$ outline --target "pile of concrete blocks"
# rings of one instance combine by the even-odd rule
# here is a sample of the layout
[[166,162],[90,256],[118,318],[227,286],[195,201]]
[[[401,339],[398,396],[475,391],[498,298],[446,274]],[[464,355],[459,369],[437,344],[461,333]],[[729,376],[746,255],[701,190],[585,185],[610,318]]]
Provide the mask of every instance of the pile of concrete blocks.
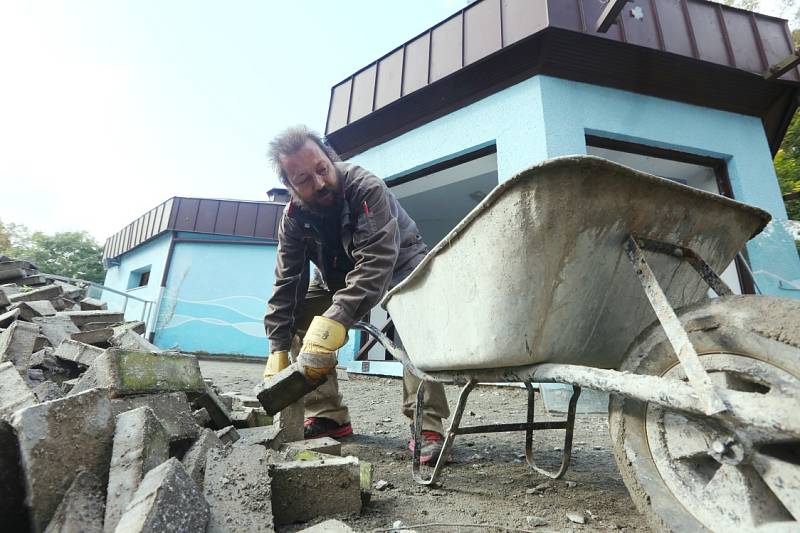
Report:
[[47,280],[32,264],[0,258],[0,306],[0,514],[5,518],[4,530],[41,532],[272,531],[278,525],[357,513],[368,499],[372,476],[371,466],[353,457],[340,457],[341,445],[332,439],[302,441],[302,417],[268,417],[255,397],[221,391],[202,376],[197,359],[192,355],[158,349],[141,337],[143,323],[124,322],[121,314],[108,311],[102,302],[92,301],[86,310],[85,288]]

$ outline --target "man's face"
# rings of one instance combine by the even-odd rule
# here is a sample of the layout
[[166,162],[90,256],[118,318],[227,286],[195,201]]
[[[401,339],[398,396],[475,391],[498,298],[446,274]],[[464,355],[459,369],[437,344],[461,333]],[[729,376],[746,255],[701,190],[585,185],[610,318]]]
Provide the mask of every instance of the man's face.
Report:
[[295,195],[302,203],[314,208],[323,209],[331,207],[337,203],[339,194],[339,187],[338,178],[333,164],[321,148],[309,138],[304,145],[294,154],[281,156],[280,161],[289,183]]

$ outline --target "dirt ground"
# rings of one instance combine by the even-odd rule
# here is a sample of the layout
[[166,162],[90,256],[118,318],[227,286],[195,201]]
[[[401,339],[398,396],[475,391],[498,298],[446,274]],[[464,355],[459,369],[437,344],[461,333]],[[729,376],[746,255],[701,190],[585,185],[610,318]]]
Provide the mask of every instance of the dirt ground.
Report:
[[[352,455],[375,464],[375,481],[383,480],[389,483],[387,489],[373,491],[371,500],[359,517],[337,517],[357,531],[390,531],[400,520],[404,529],[428,532],[513,531],[648,531],[643,519],[633,505],[613,460],[606,415],[577,415],[571,467],[563,479],[549,482],[549,487],[533,491],[548,479],[529,469],[524,461],[524,433],[510,433],[462,436],[456,440],[452,461],[445,470],[438,487],[433,489],[416,485],[411,476],[410,452],[406,448],[409,432],[409,422],[400,411],[402,383],[399,378],[369,377],[350,374],[350,380],[339,382],[342,392],[349,407],[355,434],[342,440],[342,455]],[[481,386],[472,391],[462,425],[523,422],[526,408],[525,390],[509,387]],[[223,390],[251,395],[253,387],[260,381],[261,365],[252,363],[201,361],[203,374]],[[535,432],[534,450],[540,465],[555,469],[560,461],[563,431]],[[586,524],[571,523],[566,514],[580,512],[586,516]],[[451,408],[455,405],[458,389],[448,385],[447,394]],[[557,420],[546,417],[538,401],[536,420]],[[278,531],[298,531],[312,524],[298,524]],[[436,525],[425,527],[419,525],[432,524],[461,524],[457,526]]]

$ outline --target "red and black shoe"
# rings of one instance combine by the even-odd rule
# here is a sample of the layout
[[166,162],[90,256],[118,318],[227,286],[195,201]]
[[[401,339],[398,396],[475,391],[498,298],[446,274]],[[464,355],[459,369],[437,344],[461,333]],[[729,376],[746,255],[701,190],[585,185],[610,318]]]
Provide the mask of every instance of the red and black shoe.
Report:
[[349,436],[353,434],[351,423],[349,422],[340,425],[331,419],[322,417],[311,417],[304,420],[304,439],[311,439],[327,437],[336,438],[340,438]]
[[[444,438],[440,433],[426,430],[421,430],[421,439],[420,462],[422,464],[435,463],[438,459],[442,452]],[[409,440],[408,447],[410,451],[414,452],[415,444],[413,437]]]

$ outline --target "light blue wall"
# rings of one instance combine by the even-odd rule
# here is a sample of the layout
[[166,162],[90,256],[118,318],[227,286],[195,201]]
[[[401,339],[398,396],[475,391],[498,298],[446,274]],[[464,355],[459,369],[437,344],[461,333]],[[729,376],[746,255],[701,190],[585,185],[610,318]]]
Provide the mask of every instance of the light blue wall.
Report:
[[268,348],[263,322],[266,302],[271,294],[274,278],[276,245],[221,244],[225,237],[191,234],[186,236],[179,233],[178,237],[205,238],[209,243],[189,243],[176,241],[166,286],[163,294],[154,342],[160,347],[212,353],[265,356]]
[[587,133],[718,158],[726,160],[735,197],[739,200],[766,209],[775,219],[762,234],[748,244],[749,256],[760,287],[764,293],[795,297],[799,293],[780,288],[778,278],[800,281],[800,265],[793,241],[781,223],[786,217],[764,130],[759,119],[608,88],[543,76],[537,76],[467,106],[358,155],[350,160],[385,178],[428,166],[469,150],[495,142],[497,146],[498,176],[501,182],[524,168],[551,157],[586,153],[585,137]]
[[[118,266],[113,266],[108,269],[105,277],[104,286],[120,291],[137,298],[154,302],[158,299],[163,274],[172,234],[166,233],[165,234],[122,255]],[[149,282],[147,286],[133,289],[128,289],[131,273],[149,265],[151,269]],[[131,298],[125,308],[125,320],[141,320],[143,304]],[[110,310],[122,310],[125,297],[104,290],[101,299],[107,303]]]

